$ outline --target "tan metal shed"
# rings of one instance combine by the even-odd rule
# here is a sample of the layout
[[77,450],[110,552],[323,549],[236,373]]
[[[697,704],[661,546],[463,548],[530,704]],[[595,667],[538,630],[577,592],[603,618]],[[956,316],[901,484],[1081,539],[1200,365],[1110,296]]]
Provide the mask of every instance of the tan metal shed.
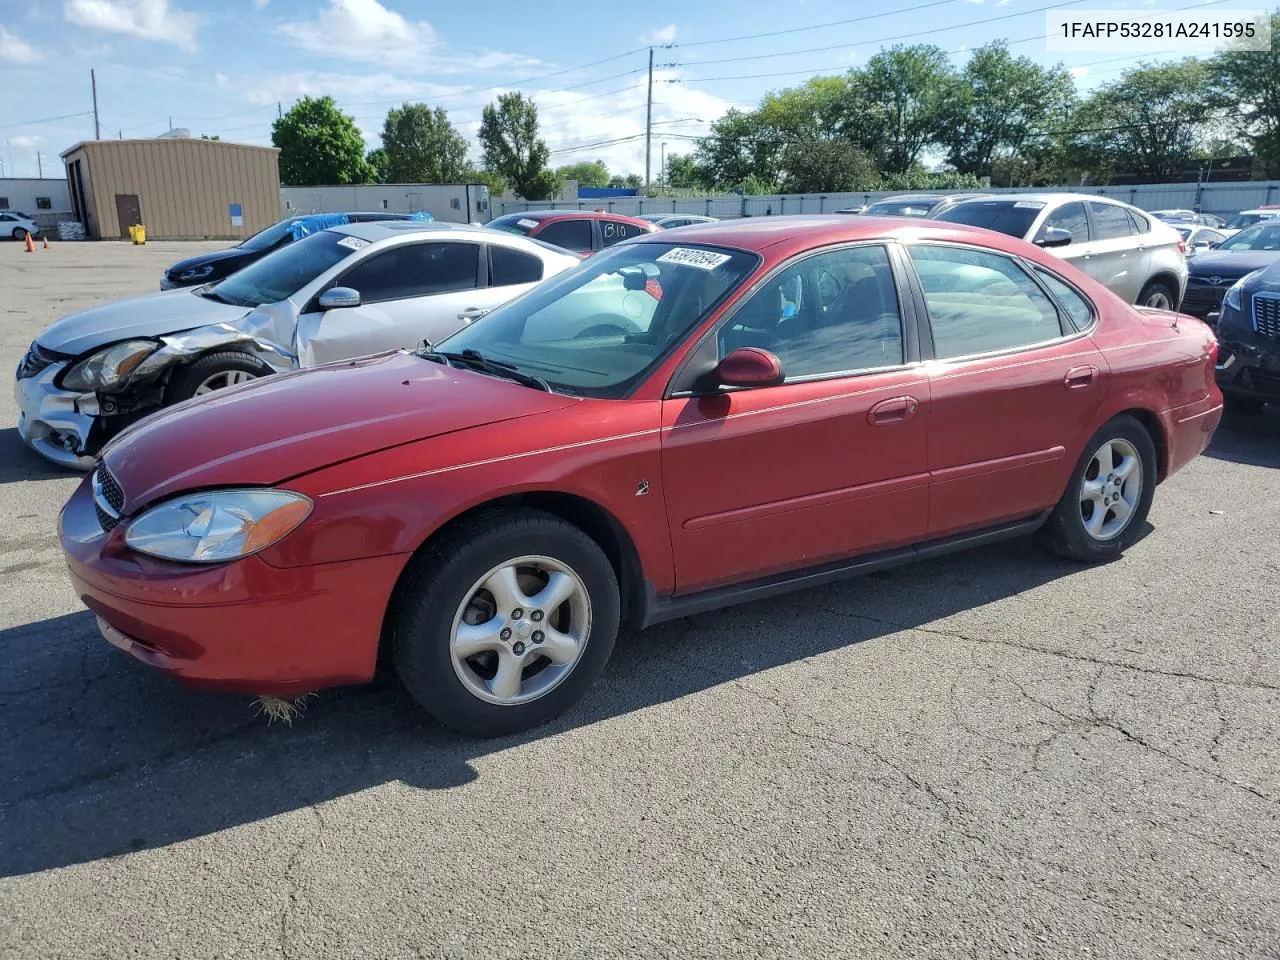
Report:
[[281,219],[278,149],[185,137],[129,140],[92,140],[79,143],[60,154],[66,167],[73,215],[85,225],[90,237],[106,239],[129,236],[127,228],[139,222],[146,227],[147,239],[243,239]]

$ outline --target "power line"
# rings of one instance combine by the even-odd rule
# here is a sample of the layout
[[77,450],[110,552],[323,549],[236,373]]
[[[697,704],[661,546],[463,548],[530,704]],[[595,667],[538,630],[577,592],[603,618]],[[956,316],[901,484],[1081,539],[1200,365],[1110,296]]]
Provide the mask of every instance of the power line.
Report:
[[765,33],[738,36],[707,40],[678,43],[672,43],[673,47],[685,48],[757,39],[770,39],[783,35],[857,23],[890,16],[899,15],[958,2],[958,0],[933,0],[911,7],[901,8],[884,12],[807,26],[770,31]]
[[92,116],[93,110],[88,110],[76,113],[58,116],[36,119],[13,123],[4,124],[0,124],[0,129],[5,129],[42,124],[64,120]]

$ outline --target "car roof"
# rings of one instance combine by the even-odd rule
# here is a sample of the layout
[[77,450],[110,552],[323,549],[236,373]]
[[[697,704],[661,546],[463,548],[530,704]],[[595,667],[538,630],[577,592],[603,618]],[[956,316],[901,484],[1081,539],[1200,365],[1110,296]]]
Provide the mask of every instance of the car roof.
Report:
[[496,219],[504,219],[508,217],[522,218],[540,221],[560,219],[618,219],[639,224],[650,226],[652,222],[625,214],[605,212],[601,212],[594,210],[552,210],[525,211],[505,215]]
[[[435,221],[403,220],[379,220],[336,225],[326,229],[373,242],[388,237],[420,232],[447,233],[478,233],[484,229],[466,224]],[[491,235],[494,231],[486,231],[485,236]]]
[[626,241],[630,243],[697,244],[733,248],[758,253],[778,247],[781,255],[822,245],[863,240],[892,240],[934,239],[958,241],[1006,251],[1024,251],[1027,245],[1024,241],[981,228],[943,221],[887,216],[850,216],[828,215],[789,215],[747,218],[695,224],[680,228],[678,233],[656,232]]

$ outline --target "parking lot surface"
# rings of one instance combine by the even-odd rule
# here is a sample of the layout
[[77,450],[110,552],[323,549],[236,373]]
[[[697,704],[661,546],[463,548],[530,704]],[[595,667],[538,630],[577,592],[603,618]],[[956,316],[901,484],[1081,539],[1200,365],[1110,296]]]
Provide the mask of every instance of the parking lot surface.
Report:
[[[320,694],[292,727],[266,723],[247,698],[192,693],[108,647],[67,584],[55,536],[56,513],[77,482],[19,445],[11,388],[0,391],[0,957],[10,958],[695,957],[1280,957],[1280,573],[1280,414],[1227,418],[1209,452],[1158,490],[1148,533],[1119,563],[1088,569],[1050,558],[1021,541],[671,624],[620,640],[613,662],[582,704],[549,728],[491,743],[463,740],[430,722],[392,682]],[[32,254],[0,244],[0,366],[6,378],[42,326],[71,310],[157,288],[162,266],[212,244],[57,244]]]

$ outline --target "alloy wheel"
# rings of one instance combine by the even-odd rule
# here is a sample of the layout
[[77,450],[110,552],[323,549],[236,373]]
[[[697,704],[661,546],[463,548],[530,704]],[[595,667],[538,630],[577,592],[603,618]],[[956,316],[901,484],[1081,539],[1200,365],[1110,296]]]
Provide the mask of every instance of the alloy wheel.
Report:
[[217,372],[206,379],[194,390],[194,396],[198,396],[256,379],[255,375],[250,372],[239,370]]
[[1085,531],[1095,540],[1106,541],[1114,539],[1127,528],[1142,497],[1143,472],[1141,459],[1135,446],[1126,439],[1114,438],[1104,442],[1095,452],[1086,467],[1080,488],[1080,512]]

